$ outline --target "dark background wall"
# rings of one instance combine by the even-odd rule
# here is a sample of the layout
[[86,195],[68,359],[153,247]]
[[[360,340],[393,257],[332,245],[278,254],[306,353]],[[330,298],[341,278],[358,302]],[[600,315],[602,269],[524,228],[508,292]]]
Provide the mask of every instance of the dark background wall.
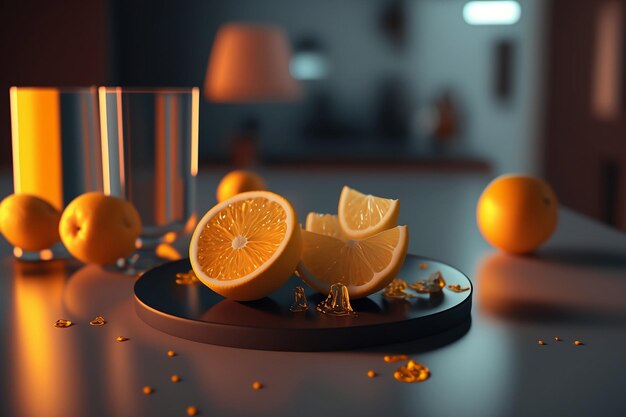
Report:
[[377,135],[377,95],[384,80],[390,77],[396,77],[406,85],[408,72],[407,49],[394,47],[381,27],[381,19],[390,1],[332,0],[271,0],[267,1],[247,0],[216,2],[194,0],[183,2],[153,1],[116,2],[113,13],[116,41],[117,70],[112,78],[112,82],[123,85],[170,85],[185,86],[202,85],[212,44],[219,26],[230,21],[269,23],[283,27],[293,44],[306,37],[312,37],[323,47],[331,66],[327,80],[305,84],[305,98],[300,102],[285,104],[238,105],[201,103],[201,154],[210,159],[227,153],[227,139],[248,114],[257,116],[261,123],[261,146],[267,152],[296,150],[307,144],[302,139],[304,126],[310,113],[307,99],[321,91],[329,92],[332,102],[332,112],[349,133],[336,140],[349,140],[357,136],[362,138]]
[[[58,8],[33,0],[18,4],[3,4],[4,16],[15,17],[3,30],[2,44],[7,56],[15,56],[17,65],[3,66],[2,87],[5,91],[9,85],[69,85],[110,84],[128,86],[202,86],[214,36],[221,24],[233,21],[270,23],[282,26],[295,47],[304,39],[313,39],[323,51],[331,69],[324,80],[303,82],[304,98],[298,102],[278,104],[217,104],[202,100],[200,124],[201,158],[206,161],[227,160],[231,137],[251,114],[260,122],[260,148],[263,155],[279,154],[286,158],[328,154],[355,155],[368,153],[374,156],[393,145],[402,144],[404,155],[420,155],[429,144],[429,133],[420,125],[424,111],[428,112],[444,92],[451,92],[460,120],[454,143],[448,147],[461,156],[475,156],[491,162],[497,173],[511,170],[540,172],[536,157],[538,83],[542,0],[522,0],[523,18],[517,25],[500,27],[471,27],[461,18],[465,0],[346,0],[339,2],[331,0],[236,0],[225,2],[193,0],[182,2],[159,0],[151,1],[69,2]],[[494,50],[503,38],[513,45],[512,97],[503,102],[494,97]],[[2,100],[0,149],[9,154],[8,99]],[[33,21],[23,41],[14,40],[22,21]],[[324,124],[324,129],[310,129]]]
[[10,115],[8,90],[11,85],[32,86],[78,86],[99,85],[108,82],[113,63],[109,58],[109,9],[106,0],[81,1],[73,0],[58,2],[36,1],[3,1],[0,4],[0,161],[1,171],[8,171],[11,163]]
[[[490,160],[497,172],[515,171],[540,172],[538,139],[541,127],[541,65],[545,0],[522,0],[523,13],[521,21],[512,26],[470,26],[463,20],[462,13],[466,0],[343,0],[286,0],[209,2],[192,0],[181,3],[162,1],[115,2],[112,22],[117,38],[115,43],[116,69],[112,82],[123,85],[202,85],[213,40],[220,24],[233,21],[271,23],[283,27],[294,45],[304,38],[313,38],[321,45],[330,64],[330,72],[325,80],[304,83],[305,98],[299,102],[286,104],[234,105],[203,102],[201,108],[201,156],[208,160],[225,157],[228,152],[228,139],[248,115],[254,115],[261,123],[260,145],[264,154],[300,155],[323,147],[332,153],[348,147],[356,152],[379,148],[404,140],[409,152],[420,152],[427,140],[420,125],[420,111],[430,106],[445,92],[451,93],[462,119],[454,151]],[[502,40],[511,44],[511,95],[502,101],[494,93],[497,78],[496,51]],[[325,93],[331,134],[307,133],[306,125],[321,123],[315,117],[319,110],[312,100]],[[384,113],[393,106],[392,125],[405,125],[394,132],[385,128]]]
[[[421,153],[430,139],[420,124],[423,110],[430,110],[444,92],[451,93],[459,115],[459,129],[450,148],[459,154],[477,156],[492,163],[496,172],[515,171],[540,172],[538,137],[541,108],[540,66],[543,1],[522,0],[523,19],[514,26],[476,27],[462,21],[463,0],[346,0],[339,2],[331,0],[236,0],[225,2],[193,0],[179,2],[159,0],[68,2],[58,5],[33,0],[22,2],[2,2],[2,16],[10,16],[1,27],[3,56],[10,57],[0,69],[0,87],[5,93],[10,85],[45,85],[202,86],[212,43],[220,25],[233,21],[269,23],[283,26],[295,47],[304,39],[313,39],[324,52],[331,70],[324,80],[303,82],[304,98],[298,102],[277,104],[229,104],[201,102],[200,135],[200,155],[204,161],[225,160],[230,152],[230,140],[248,117],[253,115],[260,124],[260,149],[264,155],[302,156],[312,153],[333,154],[339,149],[346,154],[375,153],[391,144],[403,143],[408,155]],[[512,96],[504,101],[494,98],[495,50],[502,39],[513,44],[511,68]],[[3,167],[10,163],[10,138],[8,96],[0,104],[0,148]],[[325,129],[310,130],[323,124]]]

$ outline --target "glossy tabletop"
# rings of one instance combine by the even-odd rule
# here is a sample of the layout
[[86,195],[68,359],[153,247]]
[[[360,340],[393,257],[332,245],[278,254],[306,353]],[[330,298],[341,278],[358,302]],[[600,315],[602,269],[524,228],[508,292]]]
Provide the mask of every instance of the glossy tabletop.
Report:
[[[490,248],[479,234],[475,222],[475,203],[490,177],[480,174],[435,174],[408,172],[270,170],[261,172],[272,189],[291,200],[302,221],[308,211],[335,212],[341,185],[348,184],[361,191],[401,199],[400,223],[409,225],[411,253],[439,259],[464,271],[474,283],[472,322],[424,340],[363,350],[313,353],[248,350],[215,346],[180,339],[151,328],[136,316],[133,298],[134,278],[113,273],[97,266],[59,261],[35,264],[16,262],[6,241],[0,241],[0,385],[0,416],[184,416],[189,405],[197,406],[201,416],[475,416],[622,416],[626,411],[626,362],[623,357],[626,345],[626,235],[562,208],[558,230],[548,243],[532,257],[509,257]],[[410,385],[396,381],[392,373],[400,364],[384,363],[383,354],[404,353],[431,369],[430,380]],[[199,175],[198,208],[202,213],[214,203],[214,191],[222,172],[206,170]],[[59,318],[70,319],[78,324],[66,329],[52,327]],[[97,315],[104,316],[108,324],[95,328],[87,323]],[[10,178],[2,178],[2,194],[9,193]],[[184,254],[187,241],[184,236],[175,245]],[[149,396],[141,392],[146,384],[156,390]],[[252,382],[261,381],[265,387],[253,391]],[[170,375],[178,374],[182,381],[172,384]],[[374,370],[379,376],[368,379],[367,370]],[[126,342],[116,342],[116,336],[128,337]],[[177,356],[167,357],[167,350],[177,351]]]

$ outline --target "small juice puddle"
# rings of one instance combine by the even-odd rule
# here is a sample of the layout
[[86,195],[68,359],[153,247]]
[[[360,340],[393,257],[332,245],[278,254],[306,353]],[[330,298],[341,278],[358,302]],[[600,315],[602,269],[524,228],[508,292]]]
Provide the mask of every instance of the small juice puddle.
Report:
[[92,326],[102,326],[107,323],[103,316],[96,316],[96,317],[88,323]]
[[192,269],[187,272],[179,273],[176,274],[176,284],[181,285],[195,285],[199,283],[198,279]]
[[447,288],[452,291],[458,293],[467,291],[471,288],[469,287],[462,287],[458,284],[450,284],[452,285],[447,285]]
[[429,369],[425,366],[412,360],[408,360],[407,364],[397,369],[394,373],[394,378],[399,381],[407,383],[412,383],[421,382],[426,380],[430,377],[430,373]]
[[430,274],[427,280],[421,280],[409,285],[409,287],[416,291],[417,293],[428,294],[441,292],[446,285],[445,279],[439,270]]
[[399,354],[401,355],[385,355],[383,358],[384,361],[388,363],[393,363],[403,361],[408,359],[408,356],[403,354]]
[[406,291],[407,287],[407,283],[403,279],[399,278],[395,278],[383,291],[383,296],[388,298],[399,299],[404,299],[413,298],[414,296]]

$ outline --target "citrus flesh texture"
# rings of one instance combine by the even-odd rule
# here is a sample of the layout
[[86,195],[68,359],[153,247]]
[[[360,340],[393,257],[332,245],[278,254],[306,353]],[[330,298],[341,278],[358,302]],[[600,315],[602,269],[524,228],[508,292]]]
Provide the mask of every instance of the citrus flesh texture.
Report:
[[381,232],[396,226],[400,207],[399,200],[389,199],[364,194],[347,186],[344,186],[340,196],[338,208],[338,221],[344,235],[350,239],[363,239]]
[[522,175],[503,175],[493,180],[485,189],[479,199],[477,206],[477,224],[482,234],[490,244],[506,252],[516,254],[526,254],[535,250],[553,234],[558,222],[558,200],[552,188],[544,181],[538,178]]
[[59,211],[46,201],[36,196],[25,194],[14,194],[5,198],[0,204],[0,230],[5,237],[12,245],[28,251],[36,251],[47,249],[60,240],[58,226],[61,215]]
[[331,214],[324,214],[313,212],[309,212],[306,219],[305,230],[316,233],[341,239],[344,237],[340,227],[337,215]]
[[327,294],[332,284],[339,283],[345,284],[352,299],[361,298],[374,293],[386,287],[398,274],[403,264],[408,246],[408,226],[396,226],[365,239],[346,241],[329,236],[302,230],[303,244],[302,256],[297,268],[299,277],[311,287],[323,294]]
[[290,203],[282,196],[266,191],[252,191],[239,194],[218,204],[206,213],[198,224],[192,237],[189,252],[192,267],[199,280],[220,295],[240,301],[247,301],[263,298],[281,287],[292,275],[298,262],[302,248],[302,238],[296,214]]

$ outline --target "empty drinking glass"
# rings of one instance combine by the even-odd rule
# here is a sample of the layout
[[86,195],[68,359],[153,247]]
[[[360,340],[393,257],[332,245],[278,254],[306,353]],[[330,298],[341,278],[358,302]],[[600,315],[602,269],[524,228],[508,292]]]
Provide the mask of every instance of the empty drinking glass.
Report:
[[198,167],[198,130],[199,96],[198,88],[168,88],[140,89],[120,87],[99,87],[104,193],[124,198],[134,204],[140,215],[143,226],[142,234],[136,244],[137,252],[125,260],[119,262],[119,266],[129,272],[142,271],[163,261],[156,255],[156,248],[160,243],[173,241],[184,228],[195,221],[195,179]]

